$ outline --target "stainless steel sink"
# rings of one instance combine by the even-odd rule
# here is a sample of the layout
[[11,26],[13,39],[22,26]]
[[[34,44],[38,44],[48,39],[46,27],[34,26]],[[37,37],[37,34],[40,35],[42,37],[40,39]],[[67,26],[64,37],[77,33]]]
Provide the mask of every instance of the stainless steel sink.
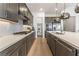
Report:
[[55,32],[55,34],[64,35],[66,33],[62,32]]

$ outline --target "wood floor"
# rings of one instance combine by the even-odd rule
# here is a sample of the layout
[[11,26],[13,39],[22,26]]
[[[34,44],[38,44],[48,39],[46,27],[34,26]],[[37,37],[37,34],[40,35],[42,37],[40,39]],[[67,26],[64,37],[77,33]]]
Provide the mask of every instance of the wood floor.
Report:
[[28,54],[28,56],[52,56],[52,54],[48,46],[46,39],[41,38],[37,38],[34,42]]

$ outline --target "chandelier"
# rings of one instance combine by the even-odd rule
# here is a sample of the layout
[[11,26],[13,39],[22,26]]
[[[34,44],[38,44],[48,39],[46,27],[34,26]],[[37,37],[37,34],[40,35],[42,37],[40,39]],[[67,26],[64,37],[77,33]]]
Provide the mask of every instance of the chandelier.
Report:
[[64,10],[61,14],[60,19],[69,19],[70,15],[69,13],[65,11],[66,7],[65,2],[64,4]]

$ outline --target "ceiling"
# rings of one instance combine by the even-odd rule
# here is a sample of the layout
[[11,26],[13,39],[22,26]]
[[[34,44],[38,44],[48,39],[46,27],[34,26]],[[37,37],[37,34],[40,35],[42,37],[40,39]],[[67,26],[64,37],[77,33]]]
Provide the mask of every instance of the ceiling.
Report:
[[[42,11],[44,11],[45,12],[45,15],[53,15],[53,14],[56,14],[56,10],[55,9],[57,8],[59,10],[57,10],[57,14],[60,14],[62,10],[63,11],[64,10],[64,3],[57,3],[57,5],[56,5],[56,3],[26,3],[31,12],[33,13],[33,12],[39,12],[40,11],[40,8],[44,9]],[[76,5],[75,3],[67,3],[65,4],[65,8],[67,8],[73,6],[73,5]],[[56,7],[57,6],[57,7]]]

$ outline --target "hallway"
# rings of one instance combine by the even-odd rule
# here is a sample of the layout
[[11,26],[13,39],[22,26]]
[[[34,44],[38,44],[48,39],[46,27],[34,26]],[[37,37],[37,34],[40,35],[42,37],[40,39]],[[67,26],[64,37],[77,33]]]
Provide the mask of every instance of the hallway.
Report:
[[28,56],[52,56],[52,54],[48,46],[46,39],[41,38],[37,38],[34,42],[28,54]]

